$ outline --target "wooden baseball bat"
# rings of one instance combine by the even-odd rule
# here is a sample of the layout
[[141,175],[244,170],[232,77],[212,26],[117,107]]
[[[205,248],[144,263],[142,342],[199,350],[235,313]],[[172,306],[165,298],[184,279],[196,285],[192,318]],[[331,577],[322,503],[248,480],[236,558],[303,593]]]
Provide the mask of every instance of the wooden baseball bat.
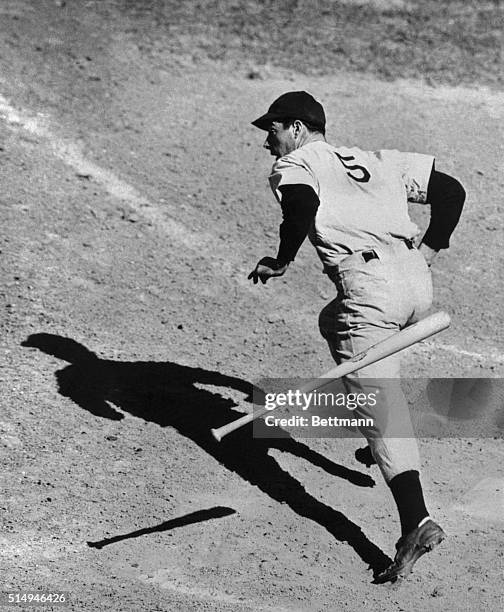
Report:
[[[388,338],[377,343],[323,374],[319,378],[310,380],[299,388],[299,392],[310,392],[325,386],[333,380],[350,374],[402,350],[435,334],[449,327],[451,319],[447,313],[441,311],[428,316],[421,320],[397,332]],[[269,409],[263,408],[252,413],[247,414],[224,426],[211,429],[214,438],[218,441],[231,432],[245,425],[277,407]]]

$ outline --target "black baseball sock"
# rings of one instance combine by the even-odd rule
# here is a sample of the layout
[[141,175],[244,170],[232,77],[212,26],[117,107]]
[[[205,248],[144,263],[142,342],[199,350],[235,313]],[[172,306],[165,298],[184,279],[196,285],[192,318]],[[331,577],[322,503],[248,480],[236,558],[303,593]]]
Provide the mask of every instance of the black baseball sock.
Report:
[[388,483],[398,508],[403,536],[416,528],[421,521],[429,515],[425,505],[421,483],[420,484],[419,472],[415,470],[403,472],[392,478],[390,482]]

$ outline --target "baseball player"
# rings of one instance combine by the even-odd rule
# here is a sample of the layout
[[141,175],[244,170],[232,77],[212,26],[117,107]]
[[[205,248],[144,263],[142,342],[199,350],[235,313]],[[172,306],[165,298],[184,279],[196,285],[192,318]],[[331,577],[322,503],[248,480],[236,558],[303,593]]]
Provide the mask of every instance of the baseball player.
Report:
[[[307,235],[315,248],[326,273],[337,288],[336,298],[321,311],[318,325],[335,361],[339,363],[393,334],[419,318],[431,306],[432,296],[430,265],[438,251],[449,246],[449,239],[459,219],[465,198],[465,191],[457,180],[436,170],[433,156],[392,150],[372,152],[328,144],[325,138],[325,113],[320,103],[304,91],[287,92],[273,102],[267,113],[253,121],[253,125],[268,132],[264,146],[276,158],[269,180],[274,194],[281,206],[283,217],[277,257],[263,257],[248,277],[255,283],[284,275]],[[368,464],[376,463],[390,488],[398,509],[402,534],[396,545],[397,552],[391,565],[375,575],[375,582],[394,581],[409,574],[418,558],[443,540],[446,534],[430,516],[425,504],[419,473],[419,453],[409,417],[408,407],[399,382],[399,356],[393,355],[344,379],[347,391],[362,392],[379,389],[380,403],[373,408],[357,407],[356,417],[374,417],[375,425],[361,430],[369,445],[356,453],[357,459]],[[430,225],[417,248],[415,244],[420,229],[409,219],[407,201],[431,205]]]

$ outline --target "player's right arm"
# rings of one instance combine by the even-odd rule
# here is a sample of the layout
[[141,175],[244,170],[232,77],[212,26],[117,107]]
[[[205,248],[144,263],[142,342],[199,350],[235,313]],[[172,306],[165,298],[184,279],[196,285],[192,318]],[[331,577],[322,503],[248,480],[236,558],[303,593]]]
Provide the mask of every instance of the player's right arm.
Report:
[[302,184],[297,184],[293,185],[286,185],[278,187],[281,194],[281,204],[283,220],[279,230],[280,242],[277,256],[277,260],[283,264],[293,261],[299,249],[307,236],[310,229],[313,223],[319,206],[319,199],[312,187]]
[[276,258],[270,257],[263,257],[249,275],[255,284],[260,280],[264,285],[269,278],[283,275],[304,241],[314,221],[319,204],[319,199],[315,189],[315,182],[307,170],[299,165],[290,163],[284,159],[275,164],[270,181],[272,189],[281,206],[283,218],[279,231],[280,241]]
[[291,262],[295,259],[296,254],[304,241],[314,220],[319,204],[319,198],[312,188],[306,185],[295,184],[278,187],[282,197],[280,203],[282,208],[283,220],[279,230],[280,240],[277,258],[265,257],[260,260],[249,277],[256,284],[260,279],[263,284],[270,278],[283,275]]

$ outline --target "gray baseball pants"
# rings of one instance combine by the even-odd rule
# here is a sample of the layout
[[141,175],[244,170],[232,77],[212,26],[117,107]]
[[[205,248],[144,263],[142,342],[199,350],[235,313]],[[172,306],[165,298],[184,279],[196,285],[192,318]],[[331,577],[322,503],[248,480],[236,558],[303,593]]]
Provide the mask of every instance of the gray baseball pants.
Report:
[[[338,364],[393,334],[419,318],[432,305],[432,284],[430,271],[421,252],[399,239],[367,251],[354,253],[346,258],[337,266],[326,271],[338,290],[337,297],[321,311],[319,321],[320,331],[328,343],[332,356]],[[367,440],[374,458],[387,482],[400,473],[410,470],[419,470],[419,453],[410,418],[407,401],[400,386],[400,355],[395,354],[346,377],[344,381],[347,393],[366,393],[377,392],[378,401],[375,406],[357,407],[354,411],[356,418],[371,418],[375,422],[372,427],[360,428],[360,432]]]

